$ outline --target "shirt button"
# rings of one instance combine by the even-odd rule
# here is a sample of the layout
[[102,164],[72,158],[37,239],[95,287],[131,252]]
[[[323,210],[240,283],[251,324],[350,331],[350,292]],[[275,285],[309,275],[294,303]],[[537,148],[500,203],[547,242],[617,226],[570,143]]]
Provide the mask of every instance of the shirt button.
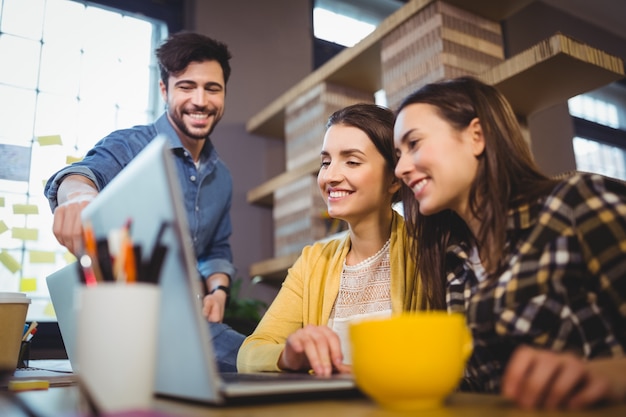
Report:
[[191,177],[190,175],[190,180],[193,182],[197,181],[196,180],[196,176],[192,175]]

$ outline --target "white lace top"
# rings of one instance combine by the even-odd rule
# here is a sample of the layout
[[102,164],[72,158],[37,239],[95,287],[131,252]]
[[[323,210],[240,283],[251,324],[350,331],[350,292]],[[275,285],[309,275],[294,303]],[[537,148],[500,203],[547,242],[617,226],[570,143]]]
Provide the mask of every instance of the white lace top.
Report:
[[344,265],[338,295],[330,315],[328,326],[339,335],[345,364],[351,364],[351,350],[349,340],[349,323],[355,320],[377,317],[387,317],[391,316],[390,280],[391,276],[390,265],[390,240],[373,256],[355,265]]

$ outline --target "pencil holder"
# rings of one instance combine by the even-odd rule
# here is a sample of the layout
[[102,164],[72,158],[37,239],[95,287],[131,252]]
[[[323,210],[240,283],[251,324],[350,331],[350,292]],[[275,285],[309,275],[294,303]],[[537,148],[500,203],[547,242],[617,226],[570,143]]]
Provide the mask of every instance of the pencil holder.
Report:
[[138,282],[132,284],[112,282],[106,282],[80,288],[78,294],[77,346],[78,374],[99,407],[106,412],[146,409],[150,408],[153,396],[160,297],[160,289],[158,285]]

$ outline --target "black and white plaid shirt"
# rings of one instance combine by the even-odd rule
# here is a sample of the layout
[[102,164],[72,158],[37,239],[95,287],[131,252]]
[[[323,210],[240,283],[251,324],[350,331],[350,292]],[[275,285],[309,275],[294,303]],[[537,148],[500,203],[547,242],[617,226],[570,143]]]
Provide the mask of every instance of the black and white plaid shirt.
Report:
[[621,356],[626,353],[626,184],[597,175],[577,174],[557,185],[550,195],[533,205],[526,205],[510,211],[505,258],[508,269],[500,276],[482,280],[477,279],[470,257],[471,249],[466,242],[450,245],[447,251],[447,310],[465,313],[474,338],[474,351],[466,367],[466,373],[461,389],[490,392],[499,392],[503,371],[515,347],[526,344],[555,351],[570,351],[586,358]]

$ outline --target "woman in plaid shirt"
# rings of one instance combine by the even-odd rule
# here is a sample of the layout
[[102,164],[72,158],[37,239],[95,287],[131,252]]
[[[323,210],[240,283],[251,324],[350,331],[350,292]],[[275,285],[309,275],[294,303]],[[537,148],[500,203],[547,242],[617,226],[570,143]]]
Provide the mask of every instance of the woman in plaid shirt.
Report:
[[487,392],[501,392],[524,408],[579,408],[609,401],[624,401],[626,391],[626,184],[597,175],[575,174],[563,180],[550,179],[539,171],[508,102],[496,89],[468,76],[427,85],[407,97],[398,109],[394,137],[399,160],[395,173],[410,189],[403,198],[407,228],[421,248],[414,251],[430,307],[464,312],[474,338],[474,352],[467,365],[462,389]]

